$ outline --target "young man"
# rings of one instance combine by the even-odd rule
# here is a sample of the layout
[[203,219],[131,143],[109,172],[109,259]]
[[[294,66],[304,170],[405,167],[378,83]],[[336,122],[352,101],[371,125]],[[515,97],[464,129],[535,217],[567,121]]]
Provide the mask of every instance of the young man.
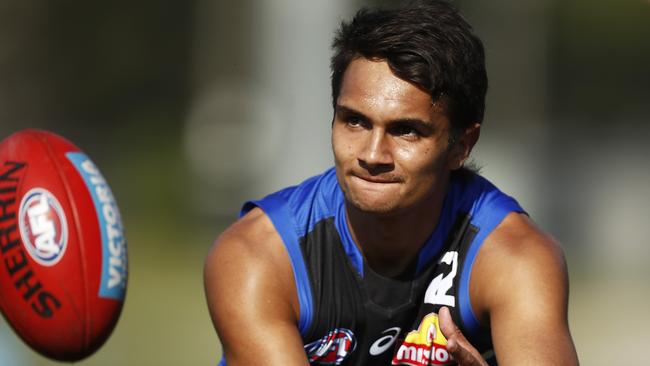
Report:
[[335,39],[332,66],[333,119],[331,136],[336,167],[297,185],[244,205],[241,218],[220,236],[206,260],[205,285],[209,309],[223,346],[226,365],[426,365],[435,364],[484,365],[498,361],[500,365],[572,365],[578,362],[567,324],[568,283],[563,255],[557,243],[537,228],[514,199],[501,192],[482,177],[463,166],[479,136],[487,84],[482,44],[455,8],[443,1],[418,2],[396,10],[361,10],[350,23],[343,23]]

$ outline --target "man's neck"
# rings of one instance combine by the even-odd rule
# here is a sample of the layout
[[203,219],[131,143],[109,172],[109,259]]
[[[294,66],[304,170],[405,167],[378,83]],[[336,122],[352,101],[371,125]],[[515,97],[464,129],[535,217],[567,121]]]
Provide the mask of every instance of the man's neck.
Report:
[[361,211],[346,202],[347,223],[354,241],[359,248],[367,263],[375,272],[388,277],[396,277],[402,275],[413,261],[426,241],[434,231],[438,223],[447,189],[447,184],[444,189],[431,195],[428,199],[418,205],[407,210],[393,215],[377,215]]

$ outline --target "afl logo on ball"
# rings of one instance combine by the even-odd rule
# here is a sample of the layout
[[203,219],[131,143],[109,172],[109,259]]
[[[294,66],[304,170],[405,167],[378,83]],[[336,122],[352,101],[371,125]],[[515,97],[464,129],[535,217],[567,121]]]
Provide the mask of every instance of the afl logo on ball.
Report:
[[33,259],[40,264],[47,266],[51,266],[57,263],[62,257],[65,251],[67,242],[67,225],[65,216],[60,204],[53,194],[46,190],[41,188],[34,188],[27,193],[23,198],[20,205],[19,218],[20,231],[24,245]]

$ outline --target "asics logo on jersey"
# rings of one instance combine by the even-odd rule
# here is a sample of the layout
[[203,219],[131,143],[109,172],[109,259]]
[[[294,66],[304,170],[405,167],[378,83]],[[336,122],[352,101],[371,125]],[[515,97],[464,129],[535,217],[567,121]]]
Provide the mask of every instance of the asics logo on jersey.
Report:
[[371,346],[369,353],[374,356],[380,355],[390,348],[395,342],[401,331],[401,327],[393,327],[383,331],[382,334],[393,333],[394,334],[388,334],[376,340]]

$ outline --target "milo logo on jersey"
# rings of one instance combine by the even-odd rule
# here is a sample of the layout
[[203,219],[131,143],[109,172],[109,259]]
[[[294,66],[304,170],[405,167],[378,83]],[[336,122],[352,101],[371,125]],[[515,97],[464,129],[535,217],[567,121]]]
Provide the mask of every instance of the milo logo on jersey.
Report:
[[453,360],[451,356],[446,349],[447,341],[440,329],[438,317],[437,313],[430,313],[424,317],[417,330],[409,332],[403,342],[397,349],[392,360],[392,365],[408,365],[413,366],[444,365],[451,364]]
[[309,360],[311,365],[339,365],[350,356],[356,347],[356,339],[352,331],[342,328],[338,328],[329,332],[325,336],[318,340],[305,345],[305,351]]

